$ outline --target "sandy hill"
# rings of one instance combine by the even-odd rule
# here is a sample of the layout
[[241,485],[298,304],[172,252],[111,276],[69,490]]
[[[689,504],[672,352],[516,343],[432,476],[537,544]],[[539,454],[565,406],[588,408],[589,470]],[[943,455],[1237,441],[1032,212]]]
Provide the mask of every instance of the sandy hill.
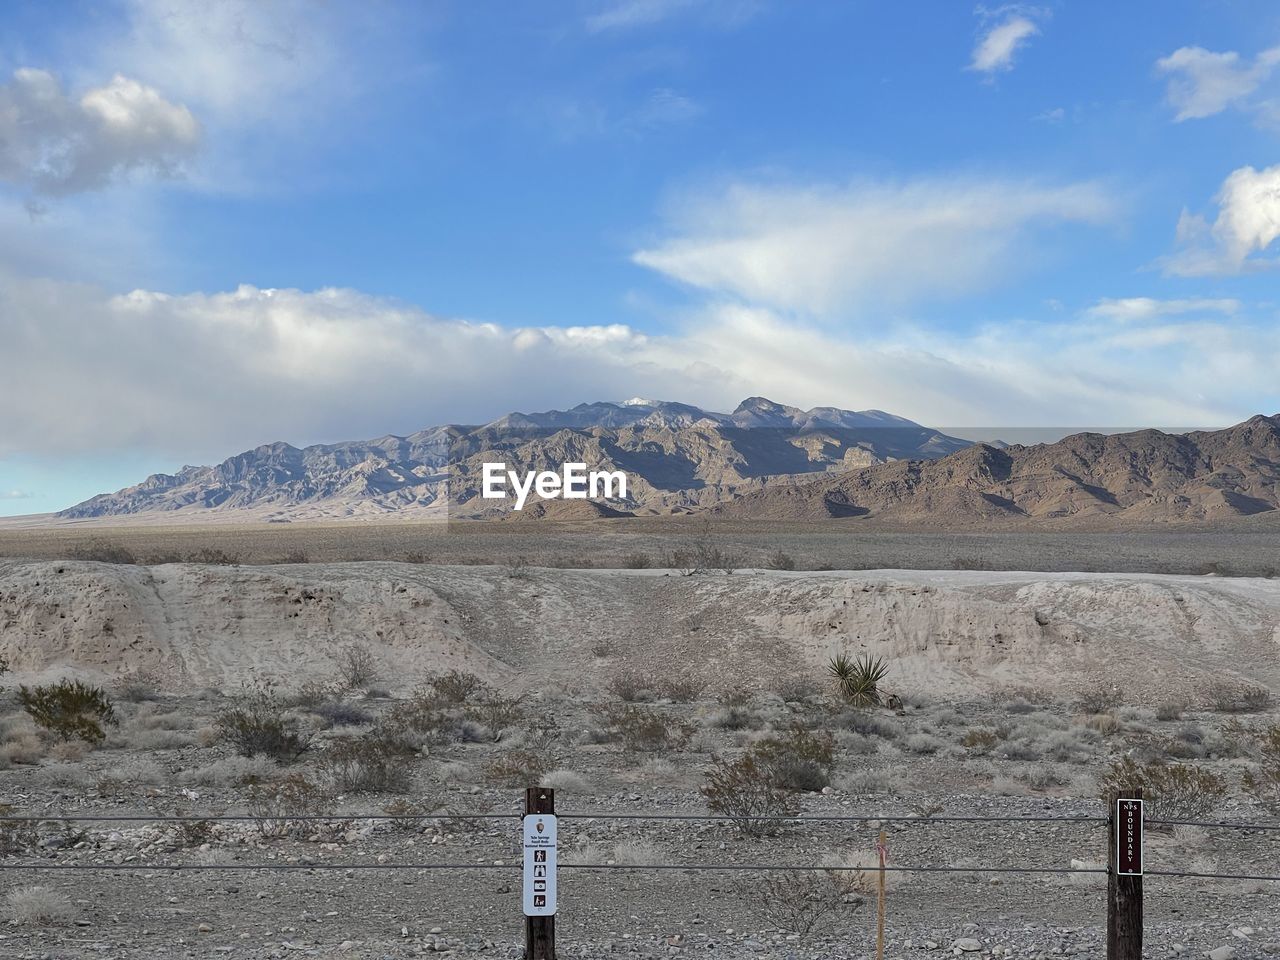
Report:
[[1051,444],[997,448],[980,443],[940,459],[895,462],[751,494],[716,509],[718,513],[737,518],[807,520],[863,516],[910,523],[926,521],[936,525],[959,525],[1006,521],[1125,522],[1212,521],[1259,515],[1280,509],[1280,416],[1258,416],[1228,429],[1175,435],[1152,430],[1113,435],[1081,433]]
[[169,564],[151,567],[75,562],[0,560],[0,651],[21,680],[76,671],[105,680],[143,670],[162,675],[170,686],[231,688],[257,674],[296,684],[332,673],[330,653],[346,642],[368,643],[391,687],[410,690],[426,674],[459,667],[515,689],[574,692],[597,698],[618,671],[694,671],[725,684],[740,682],[764,688],[781,676],[809,675],[819,683],[828,656],[867,650],[892,660],[892,686],[913,692],[983,695],[1000,686],[1041,685],[1069,692],[1103,681],[1122,686],[1132,701],[1203,695],[1204,677],[1280,685],[1280,580],[1146,575],[896,571],[676,576],[668,571],[581,571],[532,568],[517,578],[501,567],[363,563],[240,567]]

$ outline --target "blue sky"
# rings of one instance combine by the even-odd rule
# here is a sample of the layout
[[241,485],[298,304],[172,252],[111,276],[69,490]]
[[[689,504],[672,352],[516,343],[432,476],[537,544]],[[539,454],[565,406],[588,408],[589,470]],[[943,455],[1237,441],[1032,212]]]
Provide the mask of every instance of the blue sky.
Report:
[[754,393],[803,406],[877,407],[943,427],[1220,425],[1280,408],[1277,264],[1280,215],[1280,7],[1261,1],[1000,4],[699,0],[585,0],[559,3],[37,2],[10,1],[0,11],[0,515],[55,510],[94,493],[280,438],[299,444],[410,431],[429,424],[643,394],[725,408]]

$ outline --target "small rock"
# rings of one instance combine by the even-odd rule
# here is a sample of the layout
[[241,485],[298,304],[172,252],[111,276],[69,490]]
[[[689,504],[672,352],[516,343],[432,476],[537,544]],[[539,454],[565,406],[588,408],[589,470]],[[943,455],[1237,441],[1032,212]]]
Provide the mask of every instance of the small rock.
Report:
[[[967,937],[957,939],[952,943],[953,948],[961,952],[977,952],[982,949],[982,945],[977,939]],[[1213,960],[1218,960],[1218,958],[1213,958]]]
[[1236,953],[1234,946],[1225,945],[1212,950],[1207,953],[1209,960],[1234,960]]

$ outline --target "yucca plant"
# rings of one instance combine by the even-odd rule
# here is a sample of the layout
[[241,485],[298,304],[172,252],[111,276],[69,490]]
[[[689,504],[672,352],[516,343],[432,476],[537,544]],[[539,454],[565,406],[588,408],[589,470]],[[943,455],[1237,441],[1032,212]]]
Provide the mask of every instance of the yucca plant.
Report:
[[853,659],[842,653],[832,657],[828,665],[828,671],[840,696],[855,706],[861,707],[880,704],[878,684],[888,674],[888,665],[882,657],[872,657],[864,652]]

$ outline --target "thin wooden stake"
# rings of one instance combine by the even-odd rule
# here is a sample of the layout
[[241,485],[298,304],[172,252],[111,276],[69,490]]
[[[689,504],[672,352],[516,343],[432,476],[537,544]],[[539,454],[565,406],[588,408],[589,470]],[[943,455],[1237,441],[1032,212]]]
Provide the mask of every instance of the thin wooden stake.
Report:
[[[526,935],[525,960],[555,960],[555,916],[525,917]],[[554,790],[549,788],[526,788],[525,814],[555,814]]]

